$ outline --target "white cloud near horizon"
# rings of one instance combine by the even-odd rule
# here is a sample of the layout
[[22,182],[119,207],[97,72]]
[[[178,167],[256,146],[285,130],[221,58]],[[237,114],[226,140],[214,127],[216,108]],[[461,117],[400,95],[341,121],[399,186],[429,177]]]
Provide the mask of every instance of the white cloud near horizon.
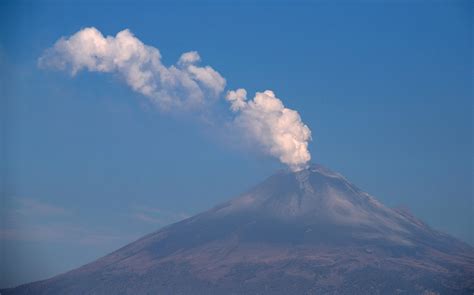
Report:
[[44,202],[30,198],[15,198],[20,206],[16,210],[17,213],[27,216],[37,216],[35,215],[46,216],[69,215],[71,212],[64,208]]
[[72,242],[84,245],[114,245],[118,242],[128,242],[139,237],[139,234],[130,232],[125,234],[120,230],[116,228],[105,227],[98,225],[93,227],[83,225],[81,221],[76,218],[71,210],[45,201],[33,198],[15,197],[7,197],[6,200],[8,204],[5,208],[0,208],[4,218],[2,223],[0,223],[0,241],[15,241],[38,242],[58,242],[65,243]]
[[173,212],[159,208],[154,207],[140,206],[132,206],[131,211],[132,209],[132,217],[137,220],[151,224],[164,225],[170,224],[181,220],[190,217],[190,215],[183,213],[179,213]]
[[72,242],[84,245],[114,245],[129,242],[145,234],[148,227],[143,227],[143,222],[155,227],[159,227],[173,223],[181,220],[190,217],[187,213],[171,211],[155,207],[134,205],[124,209],[129,211],[118,214],[131,217],[142,223],[135,225],[135,230],[128,229],[125,233],[123,229],[99,224],[86,226],[73,213],[74,211],[70,208],[66,208],[41,200],[33,198],[15,197],[7,197],[9,205],[4,208],[0,208],[4,218],[4,222],[0,223],[0,241],[48,242],[61,243],[67,243]]
[[13,227],[0,228],[0,240],[11,241],[44,242],[71,242],[83,245],[99,245],[114,244],[118,241],[128,242],[139,237],[137,234],[125,234],[115,229],[92,229],[80,226],[65,224],[42,224],[26,225],[22,225]]

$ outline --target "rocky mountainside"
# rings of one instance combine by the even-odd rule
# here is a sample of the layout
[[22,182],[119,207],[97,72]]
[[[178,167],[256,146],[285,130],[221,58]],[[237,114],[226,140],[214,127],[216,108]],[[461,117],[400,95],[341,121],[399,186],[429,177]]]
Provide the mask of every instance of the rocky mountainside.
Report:
[[1,291],[1,294],[213,294],[474,294],[474,248],[432,228],[405,211],[387,208],[373,197],[354,186],[341,175],[319,165],[313,165],[307,169],[296,173],[284,171],[277,173],[247,192],[219,206],[148,235],[92,263],[53,278]]

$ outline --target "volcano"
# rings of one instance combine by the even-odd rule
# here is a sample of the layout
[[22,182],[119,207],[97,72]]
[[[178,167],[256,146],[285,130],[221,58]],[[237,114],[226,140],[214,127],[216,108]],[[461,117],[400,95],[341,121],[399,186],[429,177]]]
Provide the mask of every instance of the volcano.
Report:
[[1,291],[1,295],[18,294],[250,294],[474,294],[474,248],[450,236],[434,230],[405,210],[392,209],[385,206],[372,196],[356,187],[339,174],[319,165],[312,165],[307,169],[297,172],[280,171],[242,195],[202,213],[163,228],[87,265],[49,279]]

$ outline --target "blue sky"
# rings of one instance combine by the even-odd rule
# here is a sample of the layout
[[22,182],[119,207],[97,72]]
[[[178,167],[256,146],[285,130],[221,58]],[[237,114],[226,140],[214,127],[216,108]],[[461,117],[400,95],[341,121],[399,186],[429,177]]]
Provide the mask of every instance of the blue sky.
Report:
[[[74,77],[64,72],[38,69],[37,59],[62,36],[68,36],[85,27],[94,26],[107,36],[128,28],[144,43],[159,48],[166,66],[175,63],[183,52],[197,49],[203,60],[226,78],[228,90],[243,87],[250,93],[272,89],[288,108],[296,109],[312,132],[313,140],[309,147],[313,160],[341,173],[355,184],[390,206],[404,206],[430,225],[470,243],[474,243],[472,214],[473,210],[472,139],[472,5],[469,1],[359,2],[265,2],[257,4],[249,2],[170,2],[121,4],[86,2],[75,3],[3,1],[0,8],[0,52],[2,91],[2,170],[1,243],[2,287],[44,278],[84,264],[169,223],[201,211],[238,194],[284,166],[275,159],[255,150],[236,146],[192,117],[151,109],[143,96],[131,90],[116,74],[81,72]],[[214,107],[229,116],[223,96]]]

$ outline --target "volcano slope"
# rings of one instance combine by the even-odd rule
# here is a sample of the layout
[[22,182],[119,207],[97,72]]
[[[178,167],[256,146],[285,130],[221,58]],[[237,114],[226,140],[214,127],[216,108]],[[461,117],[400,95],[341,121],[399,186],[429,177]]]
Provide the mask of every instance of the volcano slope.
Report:
[[1,295],[20,294],[255,294],[474,294],[474,248],[447,235],[434,230],[407,212],[386,207],[374,198],[348,182],[343,176],[319,165],[313,165],[296,173],[284,171],[277,173],[247,192],[210,210],[164,228],[146,236],[94,262],[47,280],[32,283],[1,291]]

